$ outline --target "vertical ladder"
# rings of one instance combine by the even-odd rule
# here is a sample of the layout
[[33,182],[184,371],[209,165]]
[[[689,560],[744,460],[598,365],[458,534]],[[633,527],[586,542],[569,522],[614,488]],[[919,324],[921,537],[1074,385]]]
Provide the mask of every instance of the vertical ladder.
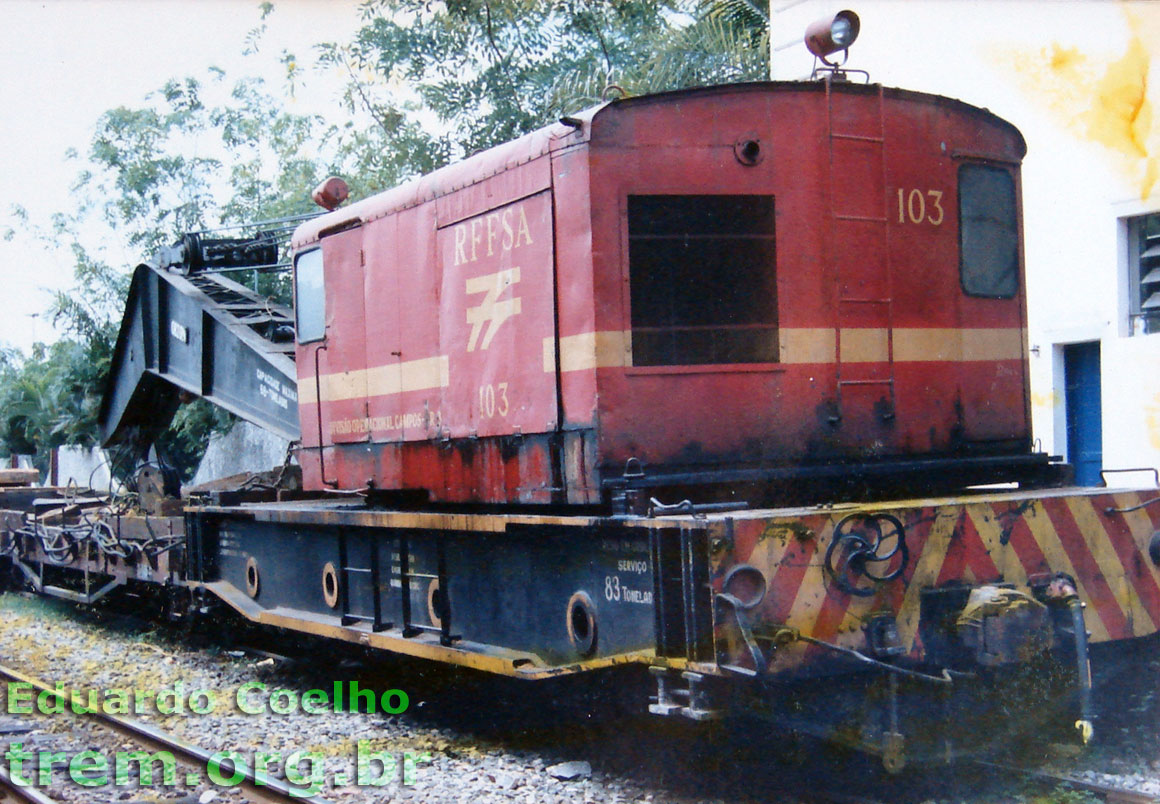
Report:
[[[340,529],[338,535],[339,559],[339,585],[341,612],[341,625],[348,626],[363,622],[370,622],[372,631],[377,632],[392,628],[392,623],[384,621],[382,616],[378,543],[372,539],[370,546],[369,567],[350,566],[346,529]],[[350,582],[352,574],[369,574],[372,591],[372,617],[351,613]]]
[[[408,539],[406,535],[399,535],[399,568],[401,585],[402,635],[407,638],[412,638],[422,633],[439,633],[441,645],[448,646],[462,637],[451,633],[451,606],[448,591],[448,576],[443,535],[436,536],[437,570],[435,574],[411,571]],[[439,611],[439,625],[429,625],[412,622],[411,579],[422,579],[437,582],[441,603],[437,607]]]
[[[829,262],[836,286],[836,409],[830,420],[833,425],[844,419],[855,425],[877,419],[880,424],[894,418],[895,390],[893,358],[893,298],[889,220],[887,216],[887,170],[885,148],[884,97],[882,87],[877,88],[873,113],[867,113],[867,99],[862,92],[835,92],[829,79],[826,83],[828,164],[827,209],[829,224]],[[880,408],[879,399],[888,398],[888,409]]]

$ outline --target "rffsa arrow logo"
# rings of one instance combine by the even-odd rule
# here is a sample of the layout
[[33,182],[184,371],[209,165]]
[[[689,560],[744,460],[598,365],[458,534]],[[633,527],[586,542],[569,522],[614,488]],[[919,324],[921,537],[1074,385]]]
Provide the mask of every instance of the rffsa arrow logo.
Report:
[[[526,211],[523,204],[482,215],[454,227],[453,264],[457,266],[477,262],[508,261],[511,252],[523,246],[531,246],[533,241]],[[511,286],[520,281],[520,267],[513,267],[466,279],[466,294],[470,296],[484,294],[479,304],[466,310],[466,321],[471,327],[467,351],[487,350],[502,324],[522,311],[520,297],[501,298]]]
[[[504,299],[500,298],[509,288],[520,281],[520,271],[519,266],[493,273],[466,279],[466,295],[486,294],[477,306],[468,308],[466,312],[466,322],[472,326],[467,352],[474,352],[478,345],[481,350],[487,350],[501,325],[511,317],[521,312],[521,298],[515,297]],[[483,333],[482,344],[478,341]]]

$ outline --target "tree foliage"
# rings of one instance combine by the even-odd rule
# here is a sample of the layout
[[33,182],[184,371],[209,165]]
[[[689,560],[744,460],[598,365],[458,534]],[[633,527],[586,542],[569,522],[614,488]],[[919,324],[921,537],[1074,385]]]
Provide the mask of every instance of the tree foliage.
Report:
[[768,16],[759,3],[739,0],[450,0],[441,4],[422,0],[369,0],[363,6],[364,24],[352,43],[323,45],[322,61],[345,65],[351,75],[345,98],[350,109],[365,108],[390,131],[415,115],[402,88],[410,87],[419,108],[435,115],[446,133],[430,140],[439,159],[469,153],[512,139],[569,112],[600,102],[612,84],[633,95],[707,84],[762,79],[768,70]]
[[95,431],[89,426],[95,422],[101,396],[91,393],[92,385],[101,381],[108,364],[99,344],[87,344],[72,340],[61,340],[49,346],[37,344],[28,358],[9,354],[0,372],[0,410],[3,414],[0,424],[0,436],[9,452],[36,455],[38,468],[46,469],[48,452],[53,448],[66,444],[93,445]]
[[[206,81],[190,78],[165,83],[139,107],[110,109],[98,119],[87,153],[70,155],[80,166],[73,188],[77,208],[54,215],[48,227],[35,225],[24,210],[14,210],[21,232],[72,266],[76,284],[67,292],[55,292],[48,315],[64,337],[52,346],[37,345],[29,357],[8,351],[0,378],[0,452],[35,453],[38,465],[44,467],[51,449],[65,444],[92,446],[98,441],[98,414],[127,293],[131,266],[112,266],[109,252],[136,254],[142,261],[186,231],[196,231],[313,211],[308,191],[352,149],[338,130],[318,117],[292,114],[254,78],[229,83],[221,71],[211,70]],[[185,406],[157,446],[185,477],[193,472],[210,432],[229,426],[229,416],[201,402]],[[270,295],[285,295],[285,284],[274,275],[260,275],[259,289]]]
[[170,81],[149,96],[145,107],[109,109],[98,120],[86,160],[74,188],[83,200],[80,213],[95,212],[130,247],[146,256],[183,233],[312,211],[308,191],[340,160],[337,128],[316,116],[285,112],[281,99],[269,93],[259,79],[245,78],[230,85],[223,71],[211,69],[207,80],[192,78]]

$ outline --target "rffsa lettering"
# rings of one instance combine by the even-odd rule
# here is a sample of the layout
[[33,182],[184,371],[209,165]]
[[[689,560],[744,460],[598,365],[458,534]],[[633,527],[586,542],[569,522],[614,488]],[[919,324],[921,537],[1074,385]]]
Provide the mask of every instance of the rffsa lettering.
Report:
[[509,251],[524,245],[531,245],[533,241],[530,234],[530,229],[524,208],[521,206],[514,209],[510,208],[486,215],[483,219],[476,218],[458,225],[454,229],[454,266],[476,261],[481,256],[493,256],[497,248],[501,251]]

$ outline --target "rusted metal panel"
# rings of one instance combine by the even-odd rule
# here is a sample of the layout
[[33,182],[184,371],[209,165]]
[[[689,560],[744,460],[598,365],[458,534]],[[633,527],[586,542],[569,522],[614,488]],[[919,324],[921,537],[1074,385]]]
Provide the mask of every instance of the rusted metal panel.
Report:
[[[915,661],[938,662],[932,646],[945,639],[959,640],[953,616],[933,618],[924,608],[924,595],[930,591],[963,589],[959,610],[967,599],[967,591],[990,584],[1006,584],[1023,591],[1045,586],[1061,572],[1075,580],[1093,643],[1155,634],[1160,627],[1160,567],[1148,557],[1149,544],[1160,527],[1158,492],[1068,491],[998,494],[976,499],[927,500],[783,512],[760,512],[717,518],[710,527],[712,576],[715,591],[722,592],[729,572],[742,564],[757,569],[767,585],[763,600],[744,616],[753,632],[769,635],[783,628],[826,642],[872,654],[868,624],[876,618],[889,617],[896,623],[899,646]],[[851,519],[862,515],[900,523],[905,548],[887,560],[851,567],[834,544],[851,531]],[[717,633],[727,647],[719,659],[722,664],[753,665],[731,611],[718,608]],[[768,652],[770,672],[796,670],[826,654],[815,646],[797,642]],[[893,539],[894,525],[883,527],[888,542]]]
[[[774,195],[778,206],[777,263],[781,359],[777,365],[648,368],[610,365],[600,369],[600,456],[605,465],[619,466],[632,455],[652,465],[759,460],[833,460],[853,457],[953,453],[973,442],[1011,441],[1004,449],[1024,450],[1030,428],[1023,397],[1023,296],[1000,300],[965,298],[959,285],[956,172],[964,153],[1002,154],[1013,165],[1022,155],[1023,143],[1008,125],[971,109],[924,96],[843,88],[827,95],[821,86],[759,95],[747,91],[683,100],[678,130],[661,122],[670,111],[659,98],[609,107],[597,118],[592,141],[593,238],[596,243],[619,243],[618,253],[596,250],[598,330],[630,331],[631,309],[622,287],[628,282],[628,249],[621,211],[627,196],[656,193],[696,194],[749,193]],[[747,132],[761,133],[772,157],[754,166],[743,165],[722,147]],[[689,399],[712,401],[706,405],[687,405]],[[902,191],[902,221],[896,200]]]
[[[635,457],[651,471],[706,471],[938,456],[1025,455],[1030,451],[1022,288],[1006,299],[968,297],[959,283],[957,171],[964,162],[1000,165],[1016,180],[1024,145],[1014,128],[981,110],[945,99],[892,90],[818,83],[715,88],[616,102],[590,112],[576,128],[559,124],[303,226],[294,237],[299,249],[351,221],[363,221],[362,264],[355,268],[351,231],[322,237],[343,267],[326,267],[331,328],[319,356],[320,385],[345,388],[346,398],[323,403],[322,442],[334,447],[318,453],[306,424],[319,413],[304,395],[304,478],[308,486],[334,480],[341,488],[425,488],[434,499],[499,503],[543,499],[597,502],[604,483]],[[768,276],[775,280],[776,359],[753,363],[635,365],[628,215],[629,199],[638,196],[759,196],[773,199],[777,217]],[[527,436],[574,431],[580,435],[555,445]],[[314,346],[300,346],[300,376],[312,367]],[[756,144],[757,154],[741,155],[740,143]]]
[[[305,482],[334,481],[339,487],[432,488],[441,499],[547,500],[552,472],[535,447],[523,456],[519,444],[480,443],[451,456],[446,450],[387,446],[393,442],[424,442],[452,438],[518,437],[556,429],[555,375],[544,371],[544,343],[554,335],[553,237],[550,194],[541,192],[436,231],[433,205],[422,205],[322,239],[326,279],[327,333],[322,345],[303,345],[301,386],[318,385],[318,395],[304,393],[303,422],[317,433],[321,419],[322,445],[375,443],[373,449],[306,451],[303,462]],[[465,208],[486,203],[485,184],[460,191],[483,198],[460,203]],[[318,378],[313,377],[313,353],[317,352]]]
[[454,378],[444,390],[444,428],[451,438],[482,437],[549,432],[556,428],[556,399],[554,375],[544,372],[544,341],[551,342],[555,331],[553,258],[552,197],[545,192],[473,216],[438,231],[438,249],[443,278],[438,319],[441,353],[448,356],[450,375]]
[[307,371],[307,385],[312,381],[316,388],[316,399],[321,411],[321,421],[313,423],[316,429],[321,426],[322,443],[346,443],[367,441],[369,435],[367,423],[368,369],[366,361],[367,335],[364,303],[366,274],[364,270],[362,246],[363,229],[355,228],[325,238],[321,245],[325,269],[326,339],[315,353],[317,366],[310,364],[302,367],[299,376],[302,382],[302,371]]
[[623,338],[607,338],[597,333],[595,305],[584,300],[594,300],[593,241],[589,207],[590,179],[587,151],[575,148],[553,155],[554,211],[556,248],[556,293],[557,329],[552,340],[544,345],[544,373],[557,379],[560,396],[560,427],[564,431],[561,473],[568,503],[593,504],[601,501],[594,432],[597,419],[596,366],[626,353]]

